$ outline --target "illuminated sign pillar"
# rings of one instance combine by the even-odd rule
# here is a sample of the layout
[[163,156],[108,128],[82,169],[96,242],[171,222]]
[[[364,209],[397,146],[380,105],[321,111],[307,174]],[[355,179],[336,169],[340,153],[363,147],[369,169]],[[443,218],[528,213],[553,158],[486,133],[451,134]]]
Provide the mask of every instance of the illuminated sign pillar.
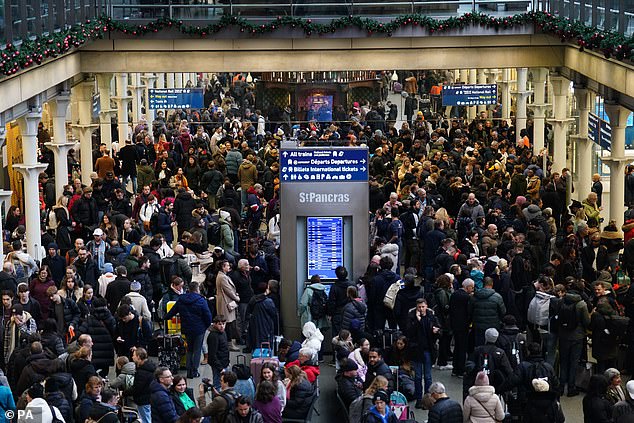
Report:
[[298,305],[306,283],[312,274],[320,274],[325,283],[334,282],[334,267],[342,263],[348,271],[350,280],[354,281],[363,275],[369,262],[369,223],[368,149],[359,147],[299,147],[283,148],[280,155],[281,205],[280,211],[281,247],[281,304],[284,324],[283,333],[286,337],[301,339],[301,332]]

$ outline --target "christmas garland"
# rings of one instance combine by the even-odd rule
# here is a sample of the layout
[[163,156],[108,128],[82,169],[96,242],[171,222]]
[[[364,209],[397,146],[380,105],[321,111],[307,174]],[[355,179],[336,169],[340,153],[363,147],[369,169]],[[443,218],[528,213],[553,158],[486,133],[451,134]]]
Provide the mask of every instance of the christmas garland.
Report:
[[480,13],[468,13],[461,16],[439,20],[420,14],[402,15],[388,22],[384,22],[357,16],[348,16],[335,19],[328,23],[316,23],[311,20],[286,16],[280,16],[265,24],[254,23],[242,17],[224,15],[217,21],[206,26],[198,26],[188,25],[181,21],[168,18],[163,18],[141,25],[133,25],[106,17],[102,17],[79,24],[47,36],[41,36],[23,41],[19,46],[9,43],[0,53],[0,72],[6,75],[12,75],[23,69],[39,64],[48,58],[53,58],[63,54],[90,41],[103,38],[109,32],[117,32],[139,37],[165,30],[177,30],[186,35],[203,38],[230,28],[238,28],[240,32],[255,35],[271,33],[281,28],[296,29],[303,32],[306,36],[334,33],[340,30],[354,28],[367,32],[368,37],[376,34],[391,36],[396,31],[410,26],[425,29],[430,34],[449,32],[476,25],[497,30],[510,29],[528,25],[535,25],[536,31],[558,37],[563,42],[575,42],[582,52],[585,49],[600,51],[607,57],[634,62],[634,36],[629,38],[614,32],[606,31],[587,26],[581,22],[543,12],[530,12],[507,17],[494,17]]

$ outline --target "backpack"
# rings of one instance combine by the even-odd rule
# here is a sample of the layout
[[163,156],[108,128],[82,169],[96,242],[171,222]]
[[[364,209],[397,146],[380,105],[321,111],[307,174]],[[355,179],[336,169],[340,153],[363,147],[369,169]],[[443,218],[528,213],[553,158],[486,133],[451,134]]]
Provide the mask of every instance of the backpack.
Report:
[[47,229],[55,231],[58,227],[58,223],[56,215],[55,210],[51,209],[48,213],[46,223]]
[[216,221],[211,221],[208,227],[208,243],[214,246],[219,246],[221,241],[221,228],[220,223]]
[[569,330],[570,331],[576,328],[578,323],[577,318],[576,307],[576,303],[571,303],[563,300],[559,309],[558,318],[559,324],[561,329]]
[[[64,423],[64,420],[57,417],[57,412],[56,414],[55,409],[53,406],[49,405],[49,408],[51,412],[52,416],[52,418],[51,423]],[[90,420],[91,419],[87,419],[86,422],[89,422]],[[61,416],[61,411],[60,414]]]
[[249,380],[252,376],[250,368],[246,363],[246,357],[243,355],[238,355],[237,363],[232,366],[232,370],[236,375],[239,380]]
[[549,316],[549,311],[551,296],[547,294],[543,293],[537,293],[530,303],[528,308],[527,319],[530,323],[543,327],[548,326]]
[[389,287],[387,291],[383,300],[383,304],[390,309],[394,309],[397,295],[401,287],[401,280],[397,280],[392,284]]
[[328,298],[324,290],[313,289],[313,294],[311,298],[310,307],[310,311],[312,320],[318,320],[326,317],[327,304]]
[[229,415],[234,409],[236,400],[240,395],[235,392],[230,392],[221,392],[220,395],[227,402],[227,406],[221,413],[218,417],[217,423],[226,423]]
[[21,278],[22,279],[27,277],[27,273],[24,266],[22,262],[16,255],[12,255],[11,263],[14,265],[16,278],[19,282]]

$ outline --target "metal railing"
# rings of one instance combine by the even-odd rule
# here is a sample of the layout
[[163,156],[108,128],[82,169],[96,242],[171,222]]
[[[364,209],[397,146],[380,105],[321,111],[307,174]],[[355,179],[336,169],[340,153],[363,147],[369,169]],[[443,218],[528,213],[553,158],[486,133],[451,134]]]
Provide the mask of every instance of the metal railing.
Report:
[[240,16],[255,20],[269,21],[277,16],[309,17],[315,21],[326,22],[336,17],[352,15],[386,20],[402,14],[420,13],[439,18],[445,18],[471,12],[482,12],[493,15],[504,16],[536,10],[547,11],[557,15],[568,17],[605,30],[613,30],[628,36],[634,34],[634,0],[446,0],[442,1],[400,0],[346,0],[339,2],[324,0],[243,0],[0,0],[0,44],[26,39],[30,37],[48,34],[91,18],[106,14],[114,19],[127,21],[131,23],[145,23],[157,18],[166,17],[203,25],[219,20],[223,15]]

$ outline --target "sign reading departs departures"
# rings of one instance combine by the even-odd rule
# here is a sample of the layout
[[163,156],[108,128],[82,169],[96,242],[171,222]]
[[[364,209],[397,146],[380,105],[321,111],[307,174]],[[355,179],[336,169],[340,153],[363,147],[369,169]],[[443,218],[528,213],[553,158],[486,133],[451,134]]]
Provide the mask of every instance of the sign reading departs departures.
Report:
[[284,150],[281,154],[281,182],[311,182],[315,181],[326,182],[348,182],[352,181],[367,182],[368,178],[368,153],[366,149],[319,149],[304,148]]
[[186,109],[191,108],[198,109],[204,107],[204,94],[202,88],[170,88],[166,89],[148,89],[149,103],[149,109]]
[[472,106],[493,104],[497,103],[497,84],[488,84],[468,85],[464,85],[451,85],[443,86],[442,91],[442,102],[443,106]]

